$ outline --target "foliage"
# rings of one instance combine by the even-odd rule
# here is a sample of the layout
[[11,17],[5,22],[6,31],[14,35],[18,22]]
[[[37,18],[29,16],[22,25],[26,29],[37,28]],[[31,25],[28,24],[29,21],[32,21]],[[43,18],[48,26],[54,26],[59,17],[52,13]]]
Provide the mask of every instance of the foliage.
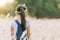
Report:
[[0,13],[6,13],[4,14],[10,13],[12,15],[16,14],[15,13],[15,9],[18,4],[26,4],[29,11],[29,15],[34,16],[36,16],[37,18],[41,18],[48,17],[46,18],[51,18],[55,17],[53,18],[60,17],[60,13],[58,13],[58,9],[57,2],[56,0],[14,0],[16,1],[12,4],[7,4],[5,8],[4,9],[0,11]]

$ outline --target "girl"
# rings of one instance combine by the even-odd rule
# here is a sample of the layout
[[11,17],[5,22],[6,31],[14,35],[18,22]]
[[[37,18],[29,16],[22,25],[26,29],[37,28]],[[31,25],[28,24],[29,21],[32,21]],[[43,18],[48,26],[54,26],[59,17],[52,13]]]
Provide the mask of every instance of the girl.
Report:
[[[19,5],[16,7],[15,16],[15,17],[13,21],[12,20],[11,31],[11,36],[16,35],[16,40],[23,40],[24,38],[21,39],[21,37],[24,31],[26,30],[27,32],[25,36],[26,37],[29,39],[28,40],[30,39],[30,26],[29,21],[30,20],[26,19],[27,13],[27,9],[25,5]],[[21,31],[21,29],[22,29],[22,30]],[[27,40],[27,39],[26,39],[26,40]]]

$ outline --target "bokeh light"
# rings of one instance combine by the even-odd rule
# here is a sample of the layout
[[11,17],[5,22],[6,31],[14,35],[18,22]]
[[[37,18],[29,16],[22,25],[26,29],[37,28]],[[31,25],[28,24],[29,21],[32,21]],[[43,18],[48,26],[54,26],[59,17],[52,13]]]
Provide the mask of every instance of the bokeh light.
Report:
[[0,7],[4,6],[8,3],[13,3],[15,1],[13,0],[0,0]]

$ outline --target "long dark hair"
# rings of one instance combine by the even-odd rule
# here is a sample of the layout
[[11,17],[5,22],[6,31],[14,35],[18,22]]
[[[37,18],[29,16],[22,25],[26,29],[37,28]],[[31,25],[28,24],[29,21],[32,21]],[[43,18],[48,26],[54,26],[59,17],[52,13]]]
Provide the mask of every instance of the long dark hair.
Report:
[[26,28],[26,24],[25,15],[24,10],[25,10],[22,6],[18,6],[17,9],[17,11],[21,12],[19,14],[21,17],[21,22],[22,30],[24,31]]

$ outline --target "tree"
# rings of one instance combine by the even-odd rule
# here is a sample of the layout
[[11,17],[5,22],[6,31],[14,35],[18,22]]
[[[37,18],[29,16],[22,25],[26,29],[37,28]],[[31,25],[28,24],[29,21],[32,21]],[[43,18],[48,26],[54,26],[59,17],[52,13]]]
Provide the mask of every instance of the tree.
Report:
[[[6,7],[6,9],[4,9],[4,11],[2,11],[2,12],[7,13],[7,12],[10,12],[11,13],[11,15],[14,15],[15,14],[15,9],[18,4],[26,4],[29,11],[29,15],[31,15],[31,16],[36,16],[37,18],[44,18],[44,17],[52,18],[52,17],[60,17],[60,13],[58,13],[58,6],[57,6],[57,1],[56,0],[15,0],[15,2],[12,5],[8,5],[8,7]],[[0,11],[1,12],[1,11]],[[59,16],[58,16],[59,15]]]

